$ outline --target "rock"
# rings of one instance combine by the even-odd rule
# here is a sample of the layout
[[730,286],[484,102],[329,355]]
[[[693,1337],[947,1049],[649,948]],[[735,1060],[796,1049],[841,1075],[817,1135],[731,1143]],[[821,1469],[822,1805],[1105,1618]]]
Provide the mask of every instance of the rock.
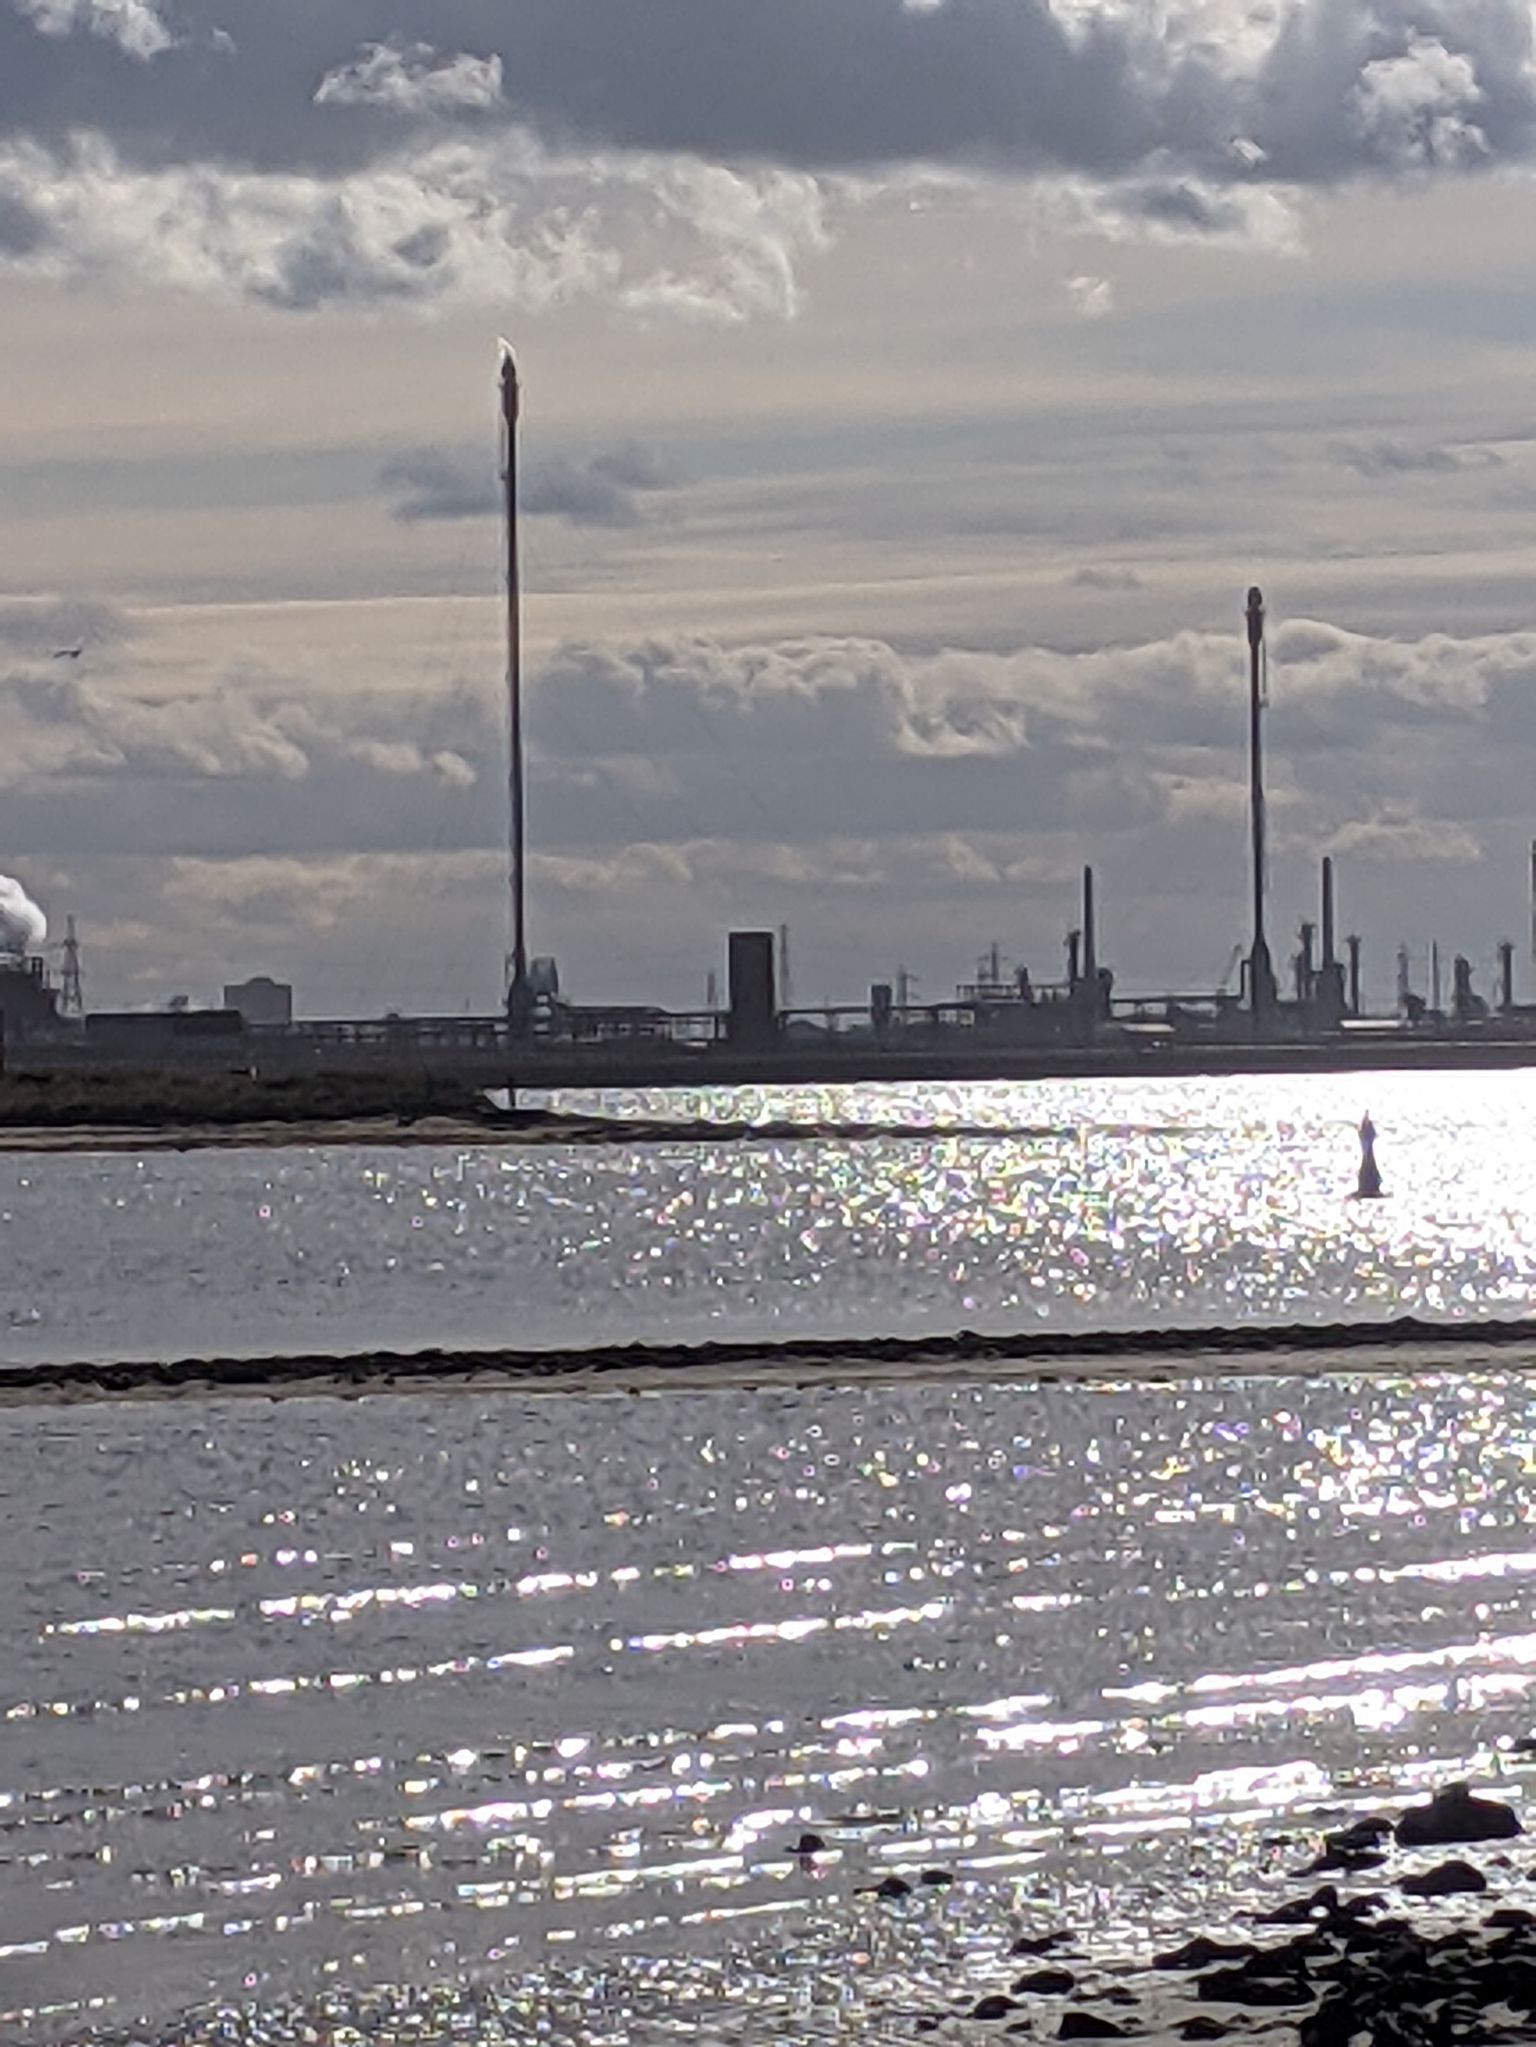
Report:
[[881,1899],[894,1900],[905,1898],[911,1894],[912,1885],[906,1880],[894,1874],[886,1876],[873,1890],[873,1894]]
[[990,2021],[1001,2019],[1018,2008],[1012,1998],[1001,1994],[992,1994],[983,1997],[974,2005],[969,2015],[972,2019]]
[[1500,1802],[1476,1797],[1465,1783],[1455,1783],[1435,1793],[1427,1805],[1407,1809],[1398,1820],[1395,1831],[1397,1843],[1405,1847],[1446,1845],[1509,1838],[1524,1831],[1513,1809]]
[[1466,1893],[1481,1892],[1487,1890],[1487,1880],[1480,1872],[1464,1861],[1454,1859],[1443,1863],[1424,1873],[1403,1879],[1399,1887],[1406,1895],[1426,1899]]
[[1370,1848],[1393,1833],[1393,1822],[1384,1815],[1362,1817],[1345,1828],[1326,1832],[1324,1836],[1324,1846],[1350,1852]]
[[1496,1909],[1487,1916],[1486,1925],[1493,1928],[1522,1930],[1536,1925],[1536,1915],[1522,1908],[1507,1906]]
[[1378,1849],[1363,1847],[1351,1847],[1335,1844],[1326,1846],[1313,1861],[1297,1874],[1303,1876],[1334,1871],[1353,1873],[1378,1867],[1386,1861],[1386,1855]]
[[1242,1967],[1213,1971],[1198,1978],[1198,1994],[1202,2000],[1219,2001],[1243,2005],[1280,2006],[1310,2002],[1315,1993],[1302,1976],[1294,1974],[1267,1976],[1251,1973]]
[[931,1887],[948,1887],[953,1885],[955,1881],[953,1874],[942,1869],[930,1868],[922,1871],[918,1879],[919,1885]]
[[1010,1950],[1010,1955],[1015,1957],[1045,1955],[1070,1942],[1073,1936],[1067,1931],[1056,1931],[1043,1935],[1017,1937]]
[[1230,2025],[1211,2016],[1201,2014],[1188,2019],[1180,2028],[1180,2037],[1185,2040],[1196,2041],[1207,2041],[1221,2038],[1231,2031]]
[[1075,1988],[1076,1979],[1070,1972],[1061,1969],[1043,1968],[1022,1975],[1011,1987],[1013,1995],[1036,1994],[1056,1995],[1068,1993]]
[[1320,1887],[1307,1898],[1291,1900],[1267,1914],[1259,1915],[1257,1924],[1300,1924],[1314,1918],[1336,1913],[1340,1908],[1340,1900],[1336,1886],[1329,1884]]
[[1074,2010],[1064,2014],[1059,2024],[1056,2037],[1060,2040],[1099,2038],[1126,2038],[1125,2029],[1114,2022],[1089,2012]]
[[1197,1935],[1178,1949],[1156,1956],[1152,1967],[1161,1970],[1203,1969],[1218,1961],[1243,1960],[1258,1953],[1253,1943],[1220,1942],[1203,1935]]
[[822,1837],[812,1832],[802,1832],[798,1840],[788,1852],[792,1855],[808,1857],[825,1851],[826,1843]]

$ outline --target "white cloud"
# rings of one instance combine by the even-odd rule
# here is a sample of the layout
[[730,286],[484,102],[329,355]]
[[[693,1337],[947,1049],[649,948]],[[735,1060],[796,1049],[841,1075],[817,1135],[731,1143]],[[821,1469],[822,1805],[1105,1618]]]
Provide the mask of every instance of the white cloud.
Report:
[[1459,169],[1476,163],[1489,154],[1488,138],[1470,115],[1484,97],[1472,59],[1464,53],[1450,51],[1441,39],[1415,35],[1401,54],[1372,61],[1364,65],[1351,99],[1359,134],[1385,164],[1399,170]]
[[370,106],[410,113],[491,109],[503,99],[502,59],[496,54],[480,57],[463,52],[445,56],[426,43],[368,43],[354,60],[327,73],[313,94],[316,105]]
[[1333,853],[1394,865],[1417,862],[1446,865],[1468,865],[1482,860],[1482,849],[1467,828],[1448,820],[1389,812],[1345,823],[1330,836],[1326,849]]
[[1073,311],[1082,319],[1095,319],[1105,317],[1113,311],[1115,302],[1114,285],[1105,278],[1080,273],[1066,279],[1065,286],[1067,297]]
[[446,141],[406,150],[345,176],[255,174],[206,164],[137,169],[98,138],[80,137],[56,152],[31,142],[0,145],[0,199],[36,223],[38,233],[15,255],[18,268],[74,282],[130,281],[307,311],[330,304],[462,305],[535,310],[585,295],[610,294],[635,307],[734,321],[755,313],[791,318],[800,305],[799,268],[827,244],[825,202],[816,179],[780,171],[750,172],[631,156],[574,159],[548,154],[524,133],[510,131],[493,139]]
[[114,43],[126,54],[145,62],[176,46],[176,40],[150,0],[15,0],[18,11],[44,35],[58,39],[83,32]]

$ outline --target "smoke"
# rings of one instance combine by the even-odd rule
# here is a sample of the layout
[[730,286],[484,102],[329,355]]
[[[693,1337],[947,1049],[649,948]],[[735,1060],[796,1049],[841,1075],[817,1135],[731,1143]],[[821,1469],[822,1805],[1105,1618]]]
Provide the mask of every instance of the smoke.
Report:
[[47,935],[47,920],[43,911],[28,895],[20,882],[9,876],[0,873],[0,956],[24,955],[42,945]]

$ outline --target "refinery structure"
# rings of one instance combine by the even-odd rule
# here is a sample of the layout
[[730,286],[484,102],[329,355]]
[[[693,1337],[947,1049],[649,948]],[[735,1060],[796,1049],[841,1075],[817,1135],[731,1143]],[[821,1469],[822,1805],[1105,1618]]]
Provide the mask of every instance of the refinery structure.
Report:
[[[1278,969],[1270,947],[1264,762],[1268,700],[1264,596],[1250,588],[1234,653],[1234,685],[1246,650],[1249,934],[1234,951],[1238,985],[1205,992],[1123,993],[1100,951],[1094,869],[1085,867],[1059,973],[1038,981],[1023,967],[1006,973],[996,946],[949,1000],[914,1004],[904,971],[852,1004],[801,1010],[789,1005],[786,931],[732,930],[726,937],[725,997],[698,1009],[580,1004],[564,996],[553,956],[530,950],[526,894],[527,849],[518,484],[519,384],[511,351],[504,346],[498,387],[504,482],[510,942],[504,1010],[493,1016],[295,1021],[291,988],[264,976],[226,987],[221,1008],[89,1011],[74,917],[50,947],[44,915],[19,884],[0,874],[0,1068],[11,1073],[231,1073],[272,1080],[364,1072],[438,1077],[486,1086],[587,1086],[782,1080],[1003,1078],[1058,1073],[1230,1070],[1536,1061],[1536,1009],[1515,1002],[1513,942],[1499,943],[1494,987],[1480,993],[1468,957],[1456,954],[1444,988],[1438,948],[1432,949],[1428,988],[1412,988],[1406,950],[1398,950],[1395,1009],[1373,1017],[1361,1007],[1361,936],[1338,934],[1333,861],[1320,860],[1317,915],[1301,921],[1295,953]],[[1532,949],[1536,952],[1536,842],[1532,844]]]

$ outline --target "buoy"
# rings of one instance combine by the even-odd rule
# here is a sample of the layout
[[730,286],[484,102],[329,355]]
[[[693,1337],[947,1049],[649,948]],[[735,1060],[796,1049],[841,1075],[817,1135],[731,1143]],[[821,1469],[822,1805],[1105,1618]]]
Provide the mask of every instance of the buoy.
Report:
[[1383,1196],[1381,1175],[1374,1154],[1376,1130],[1367,1111],[1359,1127],[1361,1157],[1355,1198],[1377,1199]]

